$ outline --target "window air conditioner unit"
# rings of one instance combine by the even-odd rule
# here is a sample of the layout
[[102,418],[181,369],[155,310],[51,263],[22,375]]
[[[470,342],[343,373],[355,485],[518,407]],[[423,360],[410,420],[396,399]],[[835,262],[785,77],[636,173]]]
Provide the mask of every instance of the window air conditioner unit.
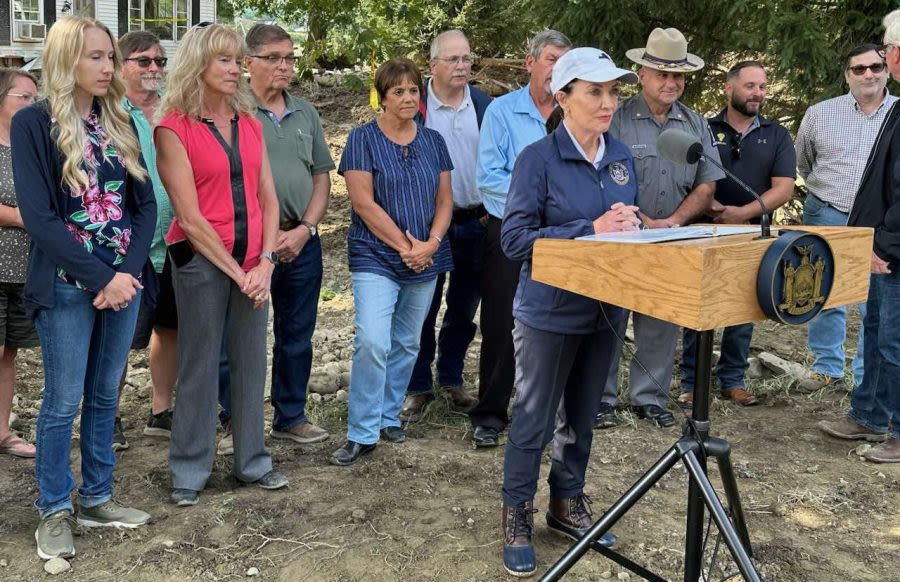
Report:
[[30,41],[34,41],[43,40],[46,35],[46,25],[37,23],[17,21],[15,24],[15,35],[17,40]]

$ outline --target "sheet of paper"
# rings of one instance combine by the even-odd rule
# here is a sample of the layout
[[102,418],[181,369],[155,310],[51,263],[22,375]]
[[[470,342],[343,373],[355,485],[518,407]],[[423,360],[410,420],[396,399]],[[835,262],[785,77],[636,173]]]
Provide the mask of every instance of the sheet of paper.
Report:
[[601,233],[578,238],[578,240],[587,240],[609,242],[644,244],[701,238],[761,232],[759,226],[688,226],[682,227],[655,229],[648,229],[626,232]]

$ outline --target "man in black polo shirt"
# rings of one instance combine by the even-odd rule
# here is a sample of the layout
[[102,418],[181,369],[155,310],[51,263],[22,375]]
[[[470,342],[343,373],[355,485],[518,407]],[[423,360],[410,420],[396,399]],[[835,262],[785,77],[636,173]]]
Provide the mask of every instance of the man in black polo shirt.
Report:
[[[766,98],[767,84],[766,72],[757,61],[742,61],[732,67],[726,77],[725,92],[728,107],[708,121],[714,144],[718,149],[723,165],[760,195],[770,214],[792,198],[796,171],[796,155],[790,136],[784,127],[761,116],[760,111]],[[725,328],[716,373],[722,397],[744,406],[756,405],[758,399],[745,389],[744,383],[753,325],[749,323]],[[758,224],[762,210],[757,201],[733,180],[727,177],[717,182],[715,198],[708,213],[717,224]],[[685,329],[682,361],[683,393],[678,401],[688,406],[692,403],[694,385],[696,332]]]

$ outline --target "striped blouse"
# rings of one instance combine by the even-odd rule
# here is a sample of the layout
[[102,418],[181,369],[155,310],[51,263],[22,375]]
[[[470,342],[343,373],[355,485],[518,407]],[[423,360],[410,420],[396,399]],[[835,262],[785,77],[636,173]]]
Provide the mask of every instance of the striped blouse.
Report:
[[[412,142],[402,146],[388,139],[374,120],[352,130],[343,153],[338,172],[341,176],[347,171],[362,171],[372,173],[375,202],[386,212],[402,232],[408,230],[419,240],[427,241],[436,209],[436,200],[440,174],[452,170],[453,166],[443,138],[439,133],[420,125]],[[348,259],[350,272],[366,272],[382,275],[398,282],[415,282],[428,280],[452,269],[452,258],[448,239],[444,239],[433,257],[434,265],[419,274],[406,267],[398,253],[372,233],[358,214],[352,211],[350,228],[348,232]]]

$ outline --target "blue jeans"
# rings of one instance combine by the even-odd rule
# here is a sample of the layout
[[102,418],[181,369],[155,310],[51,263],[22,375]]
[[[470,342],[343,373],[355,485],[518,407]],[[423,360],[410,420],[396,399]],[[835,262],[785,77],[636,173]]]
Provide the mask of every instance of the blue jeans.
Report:
[[36,477],[40,498],[34,503],[42,518],[64,509],[72,510],[71,492],[76,486],[70,466],[70,453],[73,423],[81,402],[80,444],[82,484],[78,491],[78,502],[83,507],[93,507],[108,501],[112,495],[113,473],[116,461],[112,448],[113,429],[117,407],[118,386],[128,355],[141,302],[140,291],[127,307],[117,312],[111,309],[97,310],[92,304],[95,294],[57,280],[54,284],[54,308],[38,310],[35,323],[41,343],[44,374],[43,399],[37,422],[37,440]]
[[[808,325],[808,344],[815,356],[812,370],[834,378],[843,378],[845,361],[844,344],[846,333],[846,320],[847,306],[822,310]],[[810,194],[804,204],[803,223],[812,226],[846,226],[848,215],[837,210]],[[852,369],[855,386],[860,386],[864,376],[864,335],[860,333],[856,354],[852,362]],[[866,311],[866,304],[859,304],[861,319],[865,319]]]
[[461,223],[452,222],[448,233],[453,257],[454,271],[450,274],[446,298],[447,307],[445,311],[437,343],[434,332],[436,320],[441,303],[446,275],[442,273],[438,277],[430,309],[424,322],[420,340],[420,349],[407,390],[408,394],[418,394],[430,391],[433,386],[431,364],[438,349],[437,374],[438,384],[443,387],[459,387],[463,385],[463,372],[467,350],[475,335],[478,326],[473,322],[481,297],[481,263],[482,245],[485,229],[477,217]]
[[865,346],[865,372],[862,383],[852,392],[849,418],[856,423],[878,432],[891,431],[891,438],[900,439],[900,328],[897,324],[900,319],[900,268],[892,264],[893,274],[871,276],[866,316],[864,320]]
[[422,327],[436,284],[436,279],[421,282],[401,283],[373,273],[351,272],[355,309],[355,333],[348,408],[348,440],[363,444],[377,443],[381,428],[401,425],[398,417],[404,396],[418,352]]
[[[739,387],[744,387],[744,375],[748,365],[748,359],[753,329],[753,323],[747,323],[724,328],[721,344],[720,355],[716,368],[716,374],[719,389],[724,390]],[[682,374],[682,392],[693,392],[695,387],[696,369],[696,347],[698,332],[685,328],[683,335],[683,348],[681,368]]]
[[[318,235],[310,238],[296,258],[291,263],[279,263],[272,274],[271,295],[274,314],[274,341],[272,371],[271,400],[274,408],[273,430],[285,431],[308,421],[305,411],[308,384],[312,363],[312,337],[315,329],[318,301],[321,288],[323,270],[321,243]],[[223,359],[220,366],[220,383],[219,402],[223,409],[219,419],[226,425],[231,415],[227,360]]]

